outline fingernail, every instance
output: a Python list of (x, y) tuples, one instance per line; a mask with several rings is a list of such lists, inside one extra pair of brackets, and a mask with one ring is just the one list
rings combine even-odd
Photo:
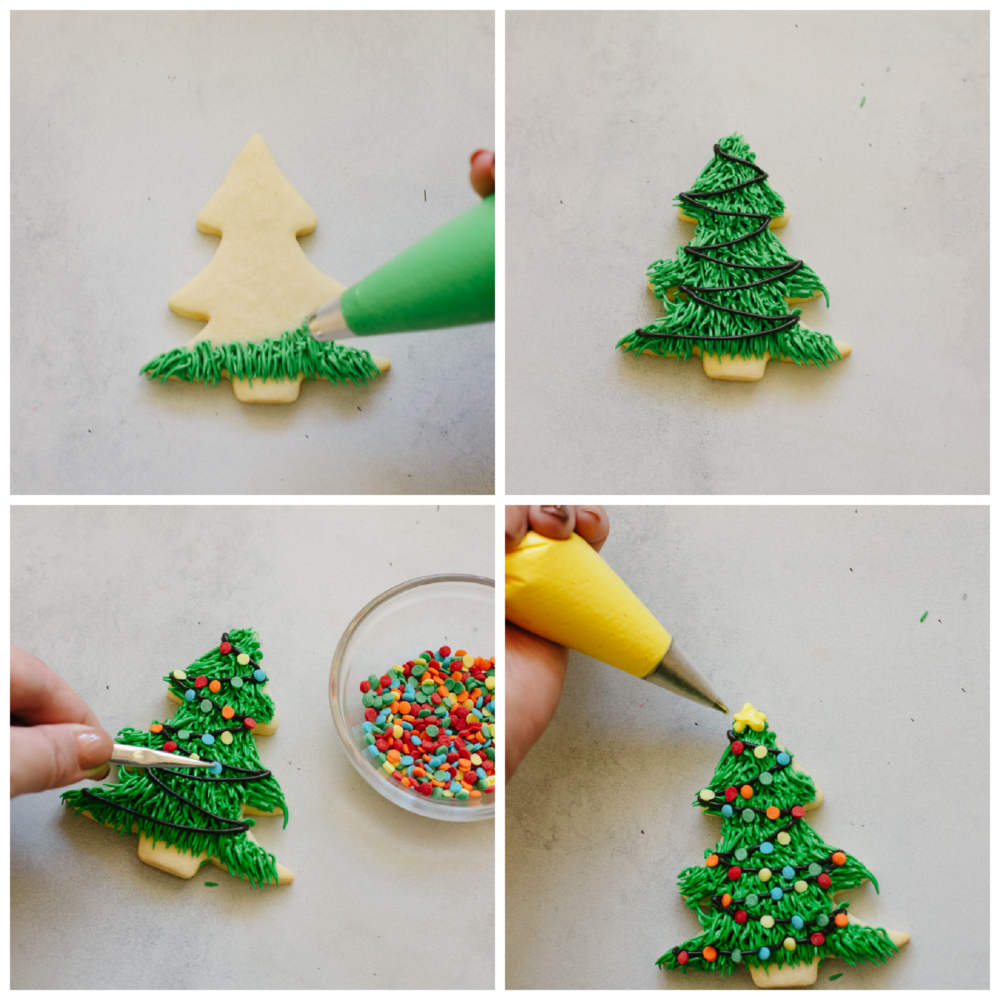
[(569, 514), (565, 505), (542, 505), (540, 508), (541, 512), (552, 515), (566, 523), (569, 519)]
[(78, 763), (81, 769), (93, 768), (98, 765), (103, 765), (107, 763), (108, 755), (105, 751), (105, 743), (101, 733), (91, 727), (75, 723), (73, 727), (77, 730), (75, 737), (77, 745)]
[(482, 149), (478, 149), (470, 156), (470, 165), (474, 165), (476, 157), (483, 153), (489, 152), (488, 150)]

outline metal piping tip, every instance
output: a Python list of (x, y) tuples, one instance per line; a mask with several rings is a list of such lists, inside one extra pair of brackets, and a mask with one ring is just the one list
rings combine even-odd
[(702, 676), (690, 663), (680, 650), (674, 640), (656, 667), (644, 679), (676, 694), (726, 714), (729, 710)]
[(346, 322), (341, 307), (341, 298), (339, 297), (323, 305), (307, 318), (310, 332), (317, 341), (326, 342), (347, 338), (353, 335)]

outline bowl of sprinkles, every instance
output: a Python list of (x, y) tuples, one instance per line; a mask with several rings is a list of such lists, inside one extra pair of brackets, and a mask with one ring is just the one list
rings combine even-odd
[(340, 639), (330, 671), (329, 696), (335, 726), (351, 763), (362, 778), (378, 792), (405, 810), (445, 821), (469, 821), (493, 818), (496, 790), (496, 709), (497, 683), (494, 642), (495, 585), (492, 579), (462, 574), (443, 574), (409, 580), (376, 597), (356, 615)]

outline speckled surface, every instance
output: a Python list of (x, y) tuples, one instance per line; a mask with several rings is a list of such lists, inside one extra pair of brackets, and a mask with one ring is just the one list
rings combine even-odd
[[(988, 494), (988, 269), (989, 139), (988, 12), (943, 12), (508, 13), (507, 18), (506, 442), (507, 492), (610, 494)], [(802, 306), (805, 325), (853, 345), (854, 354), (828, 371), (772, 363), (758, 383), (713, 382), (699, 363), (624, 355), (614, 347), (620, 337), (663, 313), (644, 283), (646, 267), (691, 240), (694, 228), (678, 221), (672, 199), (696, 180), (721, 136), (742, 132), (792, 216), (777, 238), (815, 270), (830, 291), (830, 309), (818, 301)]]
[[(989, 868), (988, 513), (986, 507), (681, 507), (610, 507), (611, 534), (602, 554), (675, 636), (678, 644), (734, 711), (748, 701), (767, 713), (769, 726), (826, 795), (823, 806), (806, 814), (819, 835), (864, 862), (880, 882), (844, 892), (853, 913), (866, 922), (912, 933), (912, 941), (884, 966), (823, 962), (815, 989), (987, 989), (989, 984), (989, 879), (978, 875)], [(700, 924), (682, 901), (675, 884), (682, 869), (700, 863), (717, 839), (721, 824), (690, 805), (726, 748), (727, 718), (574, 653), (556, 718), (509, 785), (506, 802), (506, 988), (753, 989), (745, 969), (730, 978), (659, 971), (654, 963), (663, 952), (699, 934)]]
[(477, 201), (467, 179), (472, 151), (494, 145), (494, 13), (490, 12), (327, 13), (323, 12), (14, 13), (11, 22), (11, 490), (17, 494), (485, 494), (494, 490), (494, 325), (364, 338), (361, 345), (392, 360), (392, 372), (369, 388), (308, 382), (291, 406), (247, 406), (236, 401), (230, 386), (148, 383), (137, 374), (146, 362), (192, 337), (204, 325), (172, 314), (166, 300), (208, 265), (220, 240), (196, 231), (195, 220), (252, 134), (261, 133), (281, 171), (317, 213), (319, 227), (300, 244), (318, 269), (349, 286)]
[[(292, 885), (257, 890), (210, 866), (187, 882), (139, 862), (136, 842), (72, 814), (53, 791), (20, 797), (11, 802), (11, 986), (15, 989), (491, 989), (494, 982), (494, 822), (446, 823), (406, 813), (371, 789), (354, 770), (337, 739), (326, 694), (331, 658), (342, 631), (364, 604), (394, 584), (425, 574), (457, 571), (493, 577), (495, 533), (493, 507), (239, 507), (14, 507), (12, 514), (12, 638), (67, 679), (112, 732), (172, 715), (162, 677), (207, 652), (230, 626), (257, 628), (280, 724), (275, 735), (257, 741), (263, 765), (273, 770), (287, 798), (290, 822), (259, 818), (254, 836), (297, 876)], [(418, 962), (400, 944), (394, 921), (417, 912), (462, 922), (461, 953)]]

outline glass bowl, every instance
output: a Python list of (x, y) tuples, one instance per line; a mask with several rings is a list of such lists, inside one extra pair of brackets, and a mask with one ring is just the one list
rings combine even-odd
[(487, 658), (495, 656), (495, 582), (489, 578), (458, 574), (442, 574), (413, 579), (393, 587), (368, 603), (353, 619), (341, 637), (333, 658), (329, 681), (329, 699), (335, 726), (351, 763), (365, 781), (379, 793), (402, 808), (424, 816), (447, 821), (473, 821), (494, 818), (496, 792), (467, 800), (431, 798), (400, 785), (374, 764), (364, 739), (364, 712), (360, 684), (372, 674), (383, 675), (392, 665), (404, 663), (424, 648), (436, 650), (445, 645)]

